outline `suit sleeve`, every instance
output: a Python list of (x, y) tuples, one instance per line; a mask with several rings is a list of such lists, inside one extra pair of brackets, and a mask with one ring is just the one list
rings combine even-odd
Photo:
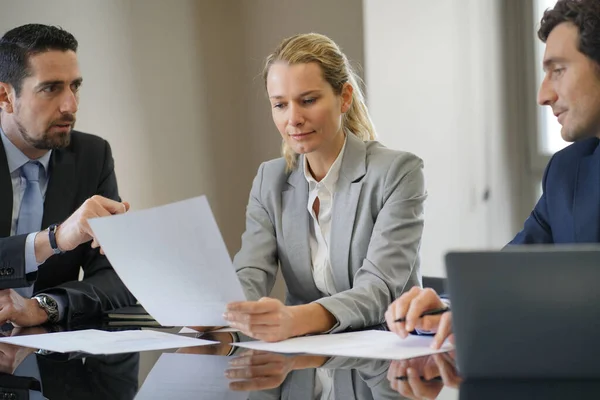
[(30, 286), (35, 280), (37, 276), (37, 272), (26, 274), (25, 249), (27, 234), (23, 234), (4, 238), (0, 238), (0, 289), (6, 289)]
[(550, 160), (543, 177), (542, 184), (542, 195), (530, 215), (525, 222), (523, 228), (508, 245), (543, 244), (553, 243), (553, 239), (547, 206), (547, 196), (546, 198), (548, 176), (554, 156)]
[(253, 183), (246, 212), (246, 229), (242, 236), (242, 243), (241, 248), (234, 258), (234, 264), (239, 278), (248, 300), (257, 300), (269, 294), (273, 287), (278, 269), (277, 240), (274, 226), (262, 202), (261, 190), (263, 178), (264, 163), (259, 168)]
[(419, 254), (424, 223), (423, 216), (423, 208), (426, 197), (422, 159), (407, 153), (397, 157), (390, 166), (385, 181), (383, 200), (383, 205), (378, 214), (373, 228), (366, 255), (360, 269), (355, 273), (353, 288), (316, 301), (336, 317), (337, 323), (330, 332), (335, 333), (344, 330), (376, 325), (384, 322), (384, 315), (390, 303), (409, 287), (419, 283), (417, 279), (420, 275)]
[[(120, 279), (105, 256), (101, 255), (98, 249), (92, 249), (89, 243), (84, 243), (82, 266), (84, 273), (83, 281), (70, 281), (55, 287), (43, 290), (44, 293), (62, 296), (68, 299), (66, 318), (68, 323), (74, 324), (86, 319), (100, 317), (104, 311), (136, 304), (136, 300)], [(120, 202), (111, 149), (107, 141), (105, 143), (103, 168), (97, 194)]]

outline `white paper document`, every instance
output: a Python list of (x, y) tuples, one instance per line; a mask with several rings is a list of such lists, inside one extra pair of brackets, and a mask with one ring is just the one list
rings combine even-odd
[(216, 344), (217, 342), (180, 336), (163, 332), (144, 330), (118, 331), (110, 332), (91, 329), (87, 330), (9, 337), (0, 337), (0, 342), (37, 349), (42, 349), (62, 353), (75, 351), (93, 354), (114, 354), (153, 350), (187, 347)]
[(186, 400), (190, 399), (201, 400), (211, 400), (215, 399), (224, 400), (246, 400), (248, 396), (247, 392), (235, 392), (229, 390), (230, 380), (225, 377), (225, 371), (229, 366), (229, 357), (208, 355), (178, 354), (165, 353), (161, 355), (144, 382), (135, 399), (140, 400), (166, 399), (173, 400)]
[(235, 343), (233, 345), (246, 348), (260, 350), (284, 353), (305, 353), (335, 356), (358, 357), (381, 359), (391, 359), (400, 360), (440, 353), (452, 350), (453, 346), (447, 341), (440, 350), (433, 350), (429, 347), (434, 338), (426, 336), (416, 336), (412, 335), (405, 339), (402, 339), (392, 332), (374, 330), (335, 334), (300, 337), (273, 343), (259, 341)]
[(221, 316), (226, 311), (226, 304), (233, 301), (245, 301), (245, 296), (206, 198), (203, 196), (150, 209), (89, 220), (90, 225), (102, 248), (120, 278), (149, 314), (163, 326), (222, 326), (228, 324)]
[[(233, 332), (240, 332), (239, 329), (226, 327), (227, 328), (223, 328), (215, 330), (209, 331), (211, 333)], [(199, 333), (198, 331), (188, 327), (183, 327), (178, 333), (182, 334), (185, 333), (189, 334), (190, 333)]]

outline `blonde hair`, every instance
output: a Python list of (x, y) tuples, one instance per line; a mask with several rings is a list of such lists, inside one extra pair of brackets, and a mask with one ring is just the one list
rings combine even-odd
[[(267, 77), (272, 64), (281, 61), (291, 64), (295, 64), (317, 62), (320, 66), (325, 80), (330, 84), (337, 95), (341, 95), (344, 84), (348, 82), (353, 88), (351, 108), (342, 116), (342, 129), (348, 134), (354, 134), (363, 141), (375, 139), (376, 133), (364, 100), (364, 96), (359, 83), (363, 82), (353, 69), (345, 55), (333, 40), (324, 35), (313, 33), (295, 35), (283, 40), (273, 53), (267, 57), (263, 73), (263, 78), (266, 86)], [(288, 172), (296, 167), (298, 156), (283, 140), (282, 149), (282, 154), (286, 161)]]

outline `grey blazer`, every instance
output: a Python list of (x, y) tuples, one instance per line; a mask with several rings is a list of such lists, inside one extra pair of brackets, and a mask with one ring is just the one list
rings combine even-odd
[[(333, 370), (332, 379), (333, 399), (354, 400), (382, 400), (386, 399), (395, 400), (404, 399), (399, 393), (392, 388), (387, 378), (387, 374), (391, 361), (337, 357), (331, 357), (321, 368)], [(292, 370), (281, 385), (277, 388), (249, 393), (249, 400), (268, 400), (272, 399), (295, 400), (314, 400), (314, 389), (317, 381), (315, 369)]]
[(423, 204), (426, 197), (422, 160), (410, 153), (391, 150), (374, 141), (364, 142), (349, 133), (333, 201), (330, 243), (330, 259), (336, 295), (324, 297), (315, 285), (312, 273), (309, 239), (308, 186), (301, 163), (290, 173), (285, 172), (285, 159), (277, 159), (262, 163), (253, 182), (246, 214), (246, 229), (242, 237), (242, 246), (233, 261), (248, 300), (256, 300), (270, 294), (280, 264), (287, 288), (285, 304), (294, 305), (318, 302), (336, 317), (338, 322), (331, 333), (375, 325), (384, 322), (384, 314), (389, 304), (412, 286), (420, 285), (419, 252), (423, 227)]

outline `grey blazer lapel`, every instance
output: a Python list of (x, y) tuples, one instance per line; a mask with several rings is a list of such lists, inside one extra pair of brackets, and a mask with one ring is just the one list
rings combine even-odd
[(330, 233), (330, 256), (332, 272), (336, 289), (340, 292), (351, 288), (349, 259), (351, 242), (354, 229), (358, 204), (363, 183), (362, 179), (366, 173), (366, 147), (364, 142), (351, 133), (348, 137), (339, 176), (334, 195), (332, 222)]
[(282, 192), (282, 222), (283, 236), (289, 262), (299, 280), (306, 299), (319, 299), (321, 295), (314, 282), (311, 265), (309, 238), (309, 215), (307, 210), (308, 194), (308, 184), (302, 172), (302, 165), (300, 164), (290, 175), (288, 179), (288, 189)]

